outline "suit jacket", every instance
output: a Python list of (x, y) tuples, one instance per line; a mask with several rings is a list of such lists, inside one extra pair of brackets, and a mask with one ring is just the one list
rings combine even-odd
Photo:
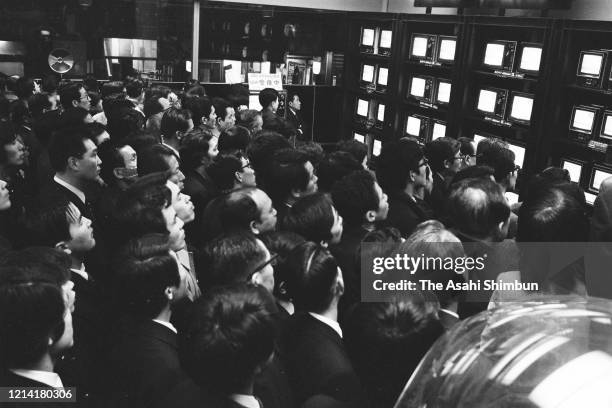
[(86, 201), (85, 203), (74, 193), (58, 183), (53, 178), (40, 190), (38, 203), (41, 208), (51, 207), (56, 205), (60, 205), (68, 201), (73, 203), (78, 208), (82, 215), (92, 220), (95, 220), (94, 210), (86, 195)]
[(324, 394), (342, 402), (361, 402), (361, 387), (357, 376), (346, 352), (342, 339), (334, 329), (306, 313), (300, 313), (293, 316), (285, 334), (285, 344), (287, 348), (286, 358), (289, 376), (297, 402), (301, 404), (314, 395)]
[(418, 198), (413, 198), (402, 192), (388, 193), (389, 210), (386, 222), (387, 225), (398, 229), (404, 238), (410, 236), (418, 224), (433, 218), (433, 212), (426, 202)]
[(179, 360), (177, 341), (177, 334), (167, 327), (148, 319), (125, 318), (119, 325), (116, 337), (112, 342), (113, 347), (108, 359), (106, 378), (109, 395), (108, 406), (119, 407), (163, 407), (162, 401), (173, 401), (171, 406), (176, 406), (172, 398), (181, 396), (175, 391), (180, 388), (185, 396), (198, 393), (197, 388), (189, 379), (181, 367)]
[(444, 216), (445, 212), (445, 208), (448, 196), (448, 182), (442, 175), (438, 173), (433, 173), (433, 187), (431, 192), (426, 198), (427, 203), (429, 204), (437, 218), (440, 219)]
[[(27, 387), (42, 388), (50, 390), (54, 389), (46, 384), (18, 375), (6, 369), (2, 369), (0, 372), (0, 387), (22, 388)], [(4, 402), (0, 404), (4, 408), (43, 408), (41, 407), (50, 408), (59, 408), (74, 405), (69, 403), (51, 402), (41, 403), (43, 402), (25, 402), (19, 401), (14, 403)], [(63, 385), (66, 387), (69, 385), (65, 384)]]
[(296, 136), (297, 140), (304, 141), (310, 140), (310, 136), (307, 132), (307, 130), (304, 125), (302, 116), (300, 111), (296, 111), (295, 114), (292, 109), (288, 108), (286, 112), (286, 120), (287, 124), (293, 128)]

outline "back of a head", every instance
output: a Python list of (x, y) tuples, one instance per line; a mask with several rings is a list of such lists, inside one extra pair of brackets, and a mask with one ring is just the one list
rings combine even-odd
[(186, 369), (198, 385), (226, 396), (243, 392), (244, 387), (251, 383), (256, 372), (269, 359), (273, 352), (277, 335), (274, 304), (270, 295), (263, 289), (246, 285), (234, 285), (207, 291), (193, 306), (193, 317), (182, 338), (181, 349), (183, 359), (186, 363)]
[(68, 83), (61, 86), (59, 90), (60, 101), (65, 110), (73, 107), (72, 101), (81, 99), (80, 90), (84, 86), (80, 83)]
[(102, 86), (100, 91), (102, 98), (104, 98), (110, 95), (115, 94), (122, 94), (125, 87), (123, 82), (121, 81), (108, 81), (110, 82), (105, 82)]
[(246, 128), (251, 132), (253, 132), (257, 124), (257, 117), (261, 117), (261, 113), (259, 111), (251, 109), (246, 109), (238, 112), (237, 117), (238, 115), (237, 125), (242, 126)]
[(474, 144), (473, 140), (467, 137), (460, 137), (456, 140), (461, 144), (460, 150), (462, 155), (475, 156), (476, 154), (475, 144)]
[(272, 88), (266, 88), (261, 91), (260, 90), (259, 97), (258, 95), (260, 105), (265, 109), (269, 107), (272, 103), (273, 102), (278, 99), (279, 96), (278, 91)]
[(61, 172), (65, 171), (68, 165), (68, 159), (71, 157), (81, 158), (86, 151), (85, 144), (84, 144), (87, 139), (87, 132), (85, 126), (79, 126), (62, 129), (52, 137), (48, 151), (51, 165), (56, 172)]
[(484, 138), (478, 142), (477, 147), (476, 153), (479, 161), (482, 155), (485, 155), (487, 150), (492, 147), (504, 148), (508, 148), (508, 143), (501, 139), (495, 138)]
[(296, 147), (296, 150), (300, 151), (306, 154), (309, 160), (316, 169), (318, 166), (325, 156), (323, 148), (320, 143), (313, 141), (309, 141), (302, 143)]
[(280, 134), (275, 132), (265, 131), (258, 134), (258, 135), (250, 144), (247, 153), (250, 161), (259, 179), (265, 178), (271, 160), (273, 156), (277, 151), (282, 149), (291, 148), (291, 146), (287, 139)]
[(488, 239), (500, 240), (504, 237), (498, 236), (499, 224), (507, 222), (510, 212), (510, 208), (501, 188), (497, 183), (489, 179), (466, 179), (452, 185), (447, 204), (448, 215), (453, 227), (462, 234), (479, 239)]
[(317, 244), (310, 242), (295, 249), (292, 256), (293, 272), (287, 279), (287, 285), (289, 294), (293, 299), (296, 310), (307, 312), (320, 313), (327, 310), (335, 297), (340, 295), (339, 288), (336, 284), (338, 273), (338, 266), (336, 260), (327, 249)]
[(507, 148), (497, 144), (493, 144), (478, 156), (478, 165), (486, 165), (492, 167), (495, 171), (494, 175), (497, 182), (501, 182), (505, 177), (515, 169), (515, 156), (514, 152)]
[(127, 96), (131, 98), (138, 98), (143, 94), (145, 87), (145, 85), (143, 81), (138, 79), (134, 79), (126, 82), (125, 87)]
[(221, 132), (218, 142), (218, 149), (220, 153), (233, 153), (237, 151), (246, 151), (249, 145), (251, 138), (249, 131), (245, 127), (239, 126), (235, 126)]
[(331, 230), (334, 223), (333, 205), (331, 199), (324, 193), (318, 192), (301, 198), (294, 203), (283, 220), (281, 229), (294, 232), (302, 236), (307, 240), (315, 242), (329, 242), (332, 238), (332, 234)]
[(375, 188), (376, 179), (368, 170), (360, 170), (347, 175), (338, 181), (332, 188), (331, 194), (334, 205), (336, 209), (347, 225), (356, 226), (366, 223), (365, 216), (369, 210), (377, 211), (379, 207), (379, 200)]
[(221, 235), (204, 245), (197, 262), (198, 267), (197, 273), (201, 288), (207, 288), (237, 283), (247, 282), (255, 267), (265, 260), (265, 252), (255, 235), (247, 231), (236, 231)]
[(192, 118), (191, 112), (186, 109), (169, 108), (169, 109), (165, 111), (162, 117), (160, 129), (162, 135), (167, 138), (171, 138), (175, 136), (176, 132), (185, 132), (189, 130), (189, 122)]
[(219, 191), (228, 191), (234, 189), (236, 180), (236, 173), (242, 172), (242, 166), (241, 155), (233, 154), (219, 154), (206, 169), (207, 174), (213, 182)]
[(266, 176), (266, 182), (265, 186), (272, 199), (276, 206), (280, 206), (289, 196), (293, 190), (302, 190), (306, 189), (309, 182), (309, 176), (305, 166), (308, 161), (308, 156), (304, 153), (290, 148), (277, 151), (273, 157), (269, 168), (270, 172)]
[(348, 153), (352, 155), (359, 163), (363, 163), (364, 159), (367, 157), (368, 149), (367, 145), (354, 139), (345, 140), (338, 142), (337, 147), (338, 151), (343, 151)]
[(61, 288), (51, 279), (42, 275), (34, 276), (30, 275), (24, 276), (13, 268), (0, 268), (0, 365), (1, 369), (16, 368), (29, 368), (37, 364), (50, 347), (49, 340), (55, 342), (60, 339), (65, 330), (64, 313), (71, 313), (67, 309)]
[(196, 127), (202, 124), (202, 118), (208, 119), (211, 111), (212, 103), (209, 98), (205, 97), (189, 96), (185, 97), (184, 108), (189, 110), (192, 114), (193, 122)]
[(123, 246), (115, 260), (114, 274), (113, 279), (115, 296), (119, 306), (126, 312), (140, 318), (156, 318), (167, 304), (169, 299), (163, 294), (167, 287), (180, 287), (180, 277), (176, 260), (169, 252), (168, 236), (163, 234), (147, 234), (129, 241)]
[(359, 303), (352, 311), (343, 327), (348, 354), (355, 363), (355, 368), (369, 397), (381, 406), (392, 406), (412, 373), (431, 346), (445, 332), (437, 317), (437, 312), (433, 304), (427, 302), (419, 292), (412, 292), (408, 295), (395, 297), (392, 301), (383, 303)]
[(423, 156), (423, 152), (420, 146), (417, 142), (407, 139), (403, 139), (397, 141), (385, 144), (377, 161), (376, 172), (378, 181), (381, 186), (388, 194), (404, 190), (409, 180), (410, 171), (417, 172), (419, 163)]
[(495, 170), (489, 166), (483, 165), (477, 165), (464, 168), (460, 170), (454, 175), (452, 180), (451, 185), (466, 179), (476, 178), (491, 179), (495, 179)]
[(352, 154), (344, 151), (337, 151), (326, 155), (317, 167), (318, 185), (320, 190), (325, 191), (330, 191), (335, 183), (342, 178), (355, 171), (363, 170), (361, 163), (356, 160)]
[(586, 242), (588, 238), (589, 221), (583, 204), (574, 197), (560, 189), (553, 186), (550, 186), (532, 194), (522, 204), (519, 212), (516, 242)]
[(291, 299), (287, 292), (287, 278), (293, 273), (290, 258), (292, 257), (294, 249), (299, 246), (305, 245), (305, 239), (298, 234), (290, 231), (272, 231), (259, 235), (259, 237), (266, 247), (272, 252), (278, 255), (274, 269), (274, 279), (275, 285), (273, 293), (275, 297), (285, 301), (290, 301)]
[(165, 172), (171, 170), (168, 161), (170, 157), (175, 155), (173, 151), (165, 145), (159, 144), (155, 144), (150, 146), (145, 147), (137, 152), (138, 158), (137, 164), (138, 174), (142, 176), (153, 173), (160, 172)]

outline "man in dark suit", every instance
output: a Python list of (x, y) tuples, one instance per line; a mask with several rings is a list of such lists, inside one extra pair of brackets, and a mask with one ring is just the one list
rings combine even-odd
[(436, 218), (440, 219), (444, 217), (445, 213), (446, 202), (448, 197), (448, 188), (452, 178), (460, 169), (465, 158), (461, 153), (461, 143), (454, 139), (449, 137), (442, 137), (427, 143), (424, 150), (426, 156), (433, 174), (433, 187), (431, 192), (426, 196), (426, 200), (434, 211)]
[(82, 215), (90, 219), (94, 219), (93, 207), (87, 193), (96, 187), (96, 181), (99, 177), (101, 161), (97, 153), (97, 148), (94, 142), (88, 138), (88, 133), (84, 127), (75, 127), (62, 130), (55, 135), (49, 147), (49, 157), (55, 173), (53, 179), (41, 190), (39, 204), (43, 206), (51, 206), (68, 201), (72, 202), (80, 211)]
[(343, 217), (344, 227), (342, 237), (339, 243), (330, 247), (330, 250), (336, 259), (343, 273), (345, 285), (345, 292), (340, 303), (341, 314), (354, 303), (361, 302), (361, 270), (358, 255), (358, 250), (365, 235), (376, 228), (375, 223), (386, 220), (389, 208), (387, 197), (378, 184), (374, 176), (368, 170), (360, 170), (352, 173), (339, 180), (334, 186), (331, 193), (334, 205), (338, 212)]
[(302, 103), (299, 96), (296, 92), (290, 92), (288, 95), (288, 108), (286, 112), (286, 120), (289, 125), (294, 129), (295, 133), (296, 139), (300, 141), (305, 141), (309, 140), (309, 136), (307, 131), (306, 131), (301, 113), (301, 107)]
[(407, 139), (402, 139), (396, 142), (389, 143), (384, 146), (377, 162), (376, 175), (381, 187), (389, 195), (389, 210), (387, 218), (387, 224), (398, 229), (406, 239), (411, 234), (419, 223), (433, 218), (434, 213), (423, 199), (424, 192), (432, 188), (431, 170), (420, 146), (417, 142)]
[[(111, 344), (105, 381), (109, 391), (108, 406), (125, 407), (145, 407), (186, 406), (202, 392), (189, 379), (183, 370), (179, 360), (176, 328), (169, 322), (172, 315), (172, 305), (186, 297), (185, 281), (180, 276), (176, 260), (169, 252), (165, 237), (154, 234), (130, 241), (122, 251), (119, 260), (115, 280), (118, 302), (125, 316), (117, 326)], [(200, 402), (201, 406), (210, 406)]]
[(341, 271), (332, 255), (325, 249), (313, 243), (308, 243), (296, 249), (294, 260), (296, 262), (295, 275), (288, 279), (288, 290), (294, 294), (294, 303), (297, 311), (288, 323), (283, 343), (287, 350), (286, 356), (288, 372), (297, 403), (301, 404), (316, 395), (326, 395), (343, 402), (360, 403), (360, 384), (344, 347), (341, 328), (337, 321), (338, 311), (338, 303), (344, 291), (344, 284)]
[(276, 111), (277, 111), (279, 104), (279, 94), (275, 89), (269, 88), (264, 88), (259, 95), (259, 101), (262, 108), (263, 129), (275, 131), (279, 133), (288, 139), (295, 135), (295, 131), (285, 119), (277, 115)]

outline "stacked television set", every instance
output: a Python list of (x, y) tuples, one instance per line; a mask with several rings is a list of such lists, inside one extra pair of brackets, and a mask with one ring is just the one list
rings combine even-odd
[(384, 28), (373, 24), (371, 25), (362, 25), (361, 30), (359, 49), (359, 53), (378, 55), (387, 56), (391, 56), (391, 51), (393, 32), (390, 28)]
[(417, 61), (425, 64), (440, 65), (452, 65), (455, 63), (457, 44), (457, 38), (453, 36), (449, 36), (432, 34), (414, 33), (411, 38), (410, 44), (409, 57), (410, 60)]
[(478, 94), (476, 100), (476, 110), (486, 118), (504, 124), (517, 124), (529, 126), (531, 122), (535, 95), (531, 94), (492, 87), (483, 87), (478, 90)]
[(509, 75), (518, 77), (529, 76), (536, 76), (539, 74), (542, 60), (543, 46), (541, 43), (536, 43), (502, 40), (486, 41), (482, 61), (483, 67), (501, 75)]

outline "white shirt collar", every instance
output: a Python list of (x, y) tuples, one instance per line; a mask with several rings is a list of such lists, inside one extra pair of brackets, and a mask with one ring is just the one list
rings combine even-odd
[(71, 268), (71, 272), (72, 271), (84, 278), (85, 280), (89, 280), (88, 274), (85, 270), (85, 268), (84, 264), (82, 264), (80, 269)]
[(180, 158), (180, 156), (179, 151), (175, 149), (175, 148), (168, 144), (164, 142), (161, 143), (161, 144), (171, 149), (176, 155), (176, 156)]
[(239, 404), (247, 408), (261, 408), (259, 401), (253, 396), (252, 395), (236, 394), (230, 394), (229, 398)]
[(61, 179), (56, 175), (54, 177), (54, 181), (63, 186), (75, 194), (81, 200), (84, 205), (86, 201), (86, 197), (85, 195), (81, 190)]
[(177, 333), (178, 335), (177, 330), (171, 323), (156, 319), (152, 319), (153, 321), (162, 325), (173, 331), (176, 335)]
[(54, 372), (34, 370), (20, 369), (10, 369), (10, 371), (17, 375), (39, 382), (54, 388), (63, 388), (63, 384), (58, 374)]
[(343, 334), (342, 330), (340, 326), (337, 322), (322, 315), (310, 312), (309, 313), (310, 315), (316, 319), (327, 325), (337, 332), (340, 337), (343, 338)]
[(459, 315), (457, 313), (447, 309), (440, 308), (439, 311), (447, 314), (458, 319), (459, 319)]

